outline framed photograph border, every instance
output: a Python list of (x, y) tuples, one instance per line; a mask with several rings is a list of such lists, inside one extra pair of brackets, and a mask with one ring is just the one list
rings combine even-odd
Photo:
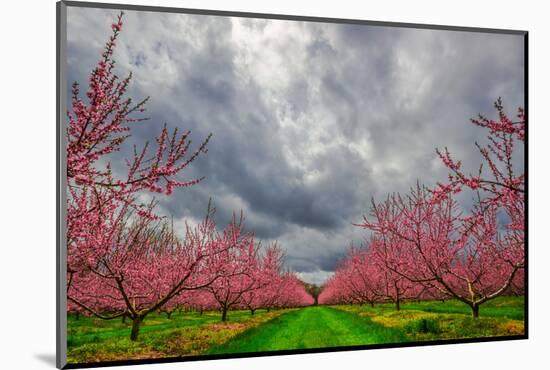
[[(524, 30), (500, 29), (394, 22), (293, 15), (275, 14), (156, 6), (74, 1), (58, 1), (56, 5), (56, 146), (56, 268), (56, 366), (60, 369), (89, 368), (115, 366), (195, 361), (302, 354), (410, 347), (517, 340), (529, 339), (529, 299), (528, 224), (529, 174), (528, 161), (529, 139), (528, 78), (528, 46), (529, 32)], [(525, 260), (524, 335), (424, 341), (404, 343), (390, 343), (366, 345), (270, 351), (266, 352), (249, 352), (233, 354), (205, 355), (143, 359), (135, 359), (71, 364), (67, 364), (67, 345), (66, 250), (66, 203), (67, 199), (66, 160), (67, 96), (66, 85), (67, 7), (109, 9), (219, 16), (316, 22), (325, 23), (350, 24), (391, 27), (516, 35), (524, 36), (524, 107), (526, 118), (526, 126), (524, 152), (525, 186)]]

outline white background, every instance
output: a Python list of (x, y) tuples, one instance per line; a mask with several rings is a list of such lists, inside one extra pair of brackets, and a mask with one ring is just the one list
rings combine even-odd
[[(3, 2), (1, 11), (0, 128), (0, 189), (2, 196), (0, 203), (0, 367), (6, 369), (33, 369), (54, 368), (55, 359), (55, 36), (55, 2), (51, 0), (12, 1)], [(131, 2), (135, 4), (347, 18), (480, 27), (530, 30), (529, 77), (530, 124), (529, 175), (530, 339), (519, 341), (362, 351), (139, 366), (132, 369), (277, 369), (313, 368), (330, 369), (359, 368), (454, 369), (490, 369), (545, 368), (550, 343), (549, 322), (548, 262), (550, 258), (546, 221), (548, 214), (548, 134), (548, 85), (550, 40), (548, 14), (543, 1), (420, 1), (364, 1), (342, 0), (328, 2), (287, 0), (204, 0), (200, 1), (174, 0), (110, 0), (115, 3)]]

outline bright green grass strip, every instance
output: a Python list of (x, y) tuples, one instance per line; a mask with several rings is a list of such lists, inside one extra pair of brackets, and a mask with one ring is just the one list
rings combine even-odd
[(207, 352), (212, 354), (249, 352), (331, 347), (361, 345), (379, 343), (394, 343), (407, 341), (407, 337), (403, 332), (374, 323), (367, 317), (360, 317), (354, 314), (327, 307), (317, 306), (319, 307), (309, 307), (283, 315), (260, 326), (247, 331), (237, 336), (225, 344), (213, 347)]

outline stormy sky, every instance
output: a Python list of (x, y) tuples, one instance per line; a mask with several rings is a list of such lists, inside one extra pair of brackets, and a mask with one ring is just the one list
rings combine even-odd
[[(352, 225), (368, 212), (371, 196), (381, 200), (387, 193), (407, 191), (417, 180), (429, 186), (445, 180), (447, 172), (436, 155), (435, 148), (447, 146), (456, 158), (462, 158), (466, 168), (477, 168), (480, 162), (473, 142), (485, 142), (485, 132), (467, 121), (479, 113), (494, 116), (493, 101), (501, 95), (510, 115), (524, 102), (523, 36), (465, 32), (196, 15), (125, 11), (123, 28), (115, 53), (118, 76), (124, 76), (132, 70), (133, 78), (128, 95), (137, 100), (150, 96), (146, 115), (152, 119), (133, 127), (131, 138), (113, 160), (114, 168), (123, 171), (122, 157), (131, 155), (132, 144), (153, 140), (165, 122), (169, 128), (190, 129), (194, 149), (212, 132), (207, 152), (181, 174), (180, 181), (206, 176), (203, 182), (194, 187), (176, 190), (171, 197), (158, 196), (160, 213), (174, 218), (176, 226), (198, 220), (205, 214), (210, 197), (216, 208), (216, 219), (221, 226), (231, 220), (233, 212), (244, 212), (247, 228), (266, 244), (276, 240), (286, 251), (286, 268), (299, 273), (304, 280), (319, 284), (329, 276), (351, 242), (357, 245), (367, 236), (366, 232)], [(68, 7), (67, 79), (86, 85), (88, 75), (98, 60), (118, 11)], [(459, 199), (466, 208), (469, 199)]]

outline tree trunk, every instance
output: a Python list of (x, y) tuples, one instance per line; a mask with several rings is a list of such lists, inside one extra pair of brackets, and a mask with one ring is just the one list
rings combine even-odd
[(142, 319), (140, 316), (133, 318), (132, 325), (131, 335), (130, 338), (132, 341), (136, 341), (138, 339), (139, 331)]
[(255, 313), (255, 309), (250, 309), (251, 313), (251, 315), (254, 315)]
[(126, 315), (123, 315), (122, 318), (122, 323), (125, 323), (126, 321)]
[(370, 302), (371, 308), (374, 308), (374, 302)]
[(270, 310), (270, 307), (267, 307), (267, 311), (269, 314)]
[(471, 306), (472, 310), (472, 317), (475, 319), (479, 317), (479, 305), (475, 304), (474, 304)]
[(75, 320), (79, 320), (80, 316), (80, 313), (77, 311), (75, 315)]
[(201, 317), (203, 314), (203, 310), (201, 307), (200, 312)]
[(395, 299), (396, 309), (398, 311), (400, 311), (400, 291), (397, 285), (397, 283), (395, 283), (396, 295), (396, 301)]
[(225, 307), (222, 311), (222, 322), (225, 322), (227, 318), (227, 310)]
[(167, 318), (170, 319), (171, 319), (171, 316), (172, 312), (166, 312)]

